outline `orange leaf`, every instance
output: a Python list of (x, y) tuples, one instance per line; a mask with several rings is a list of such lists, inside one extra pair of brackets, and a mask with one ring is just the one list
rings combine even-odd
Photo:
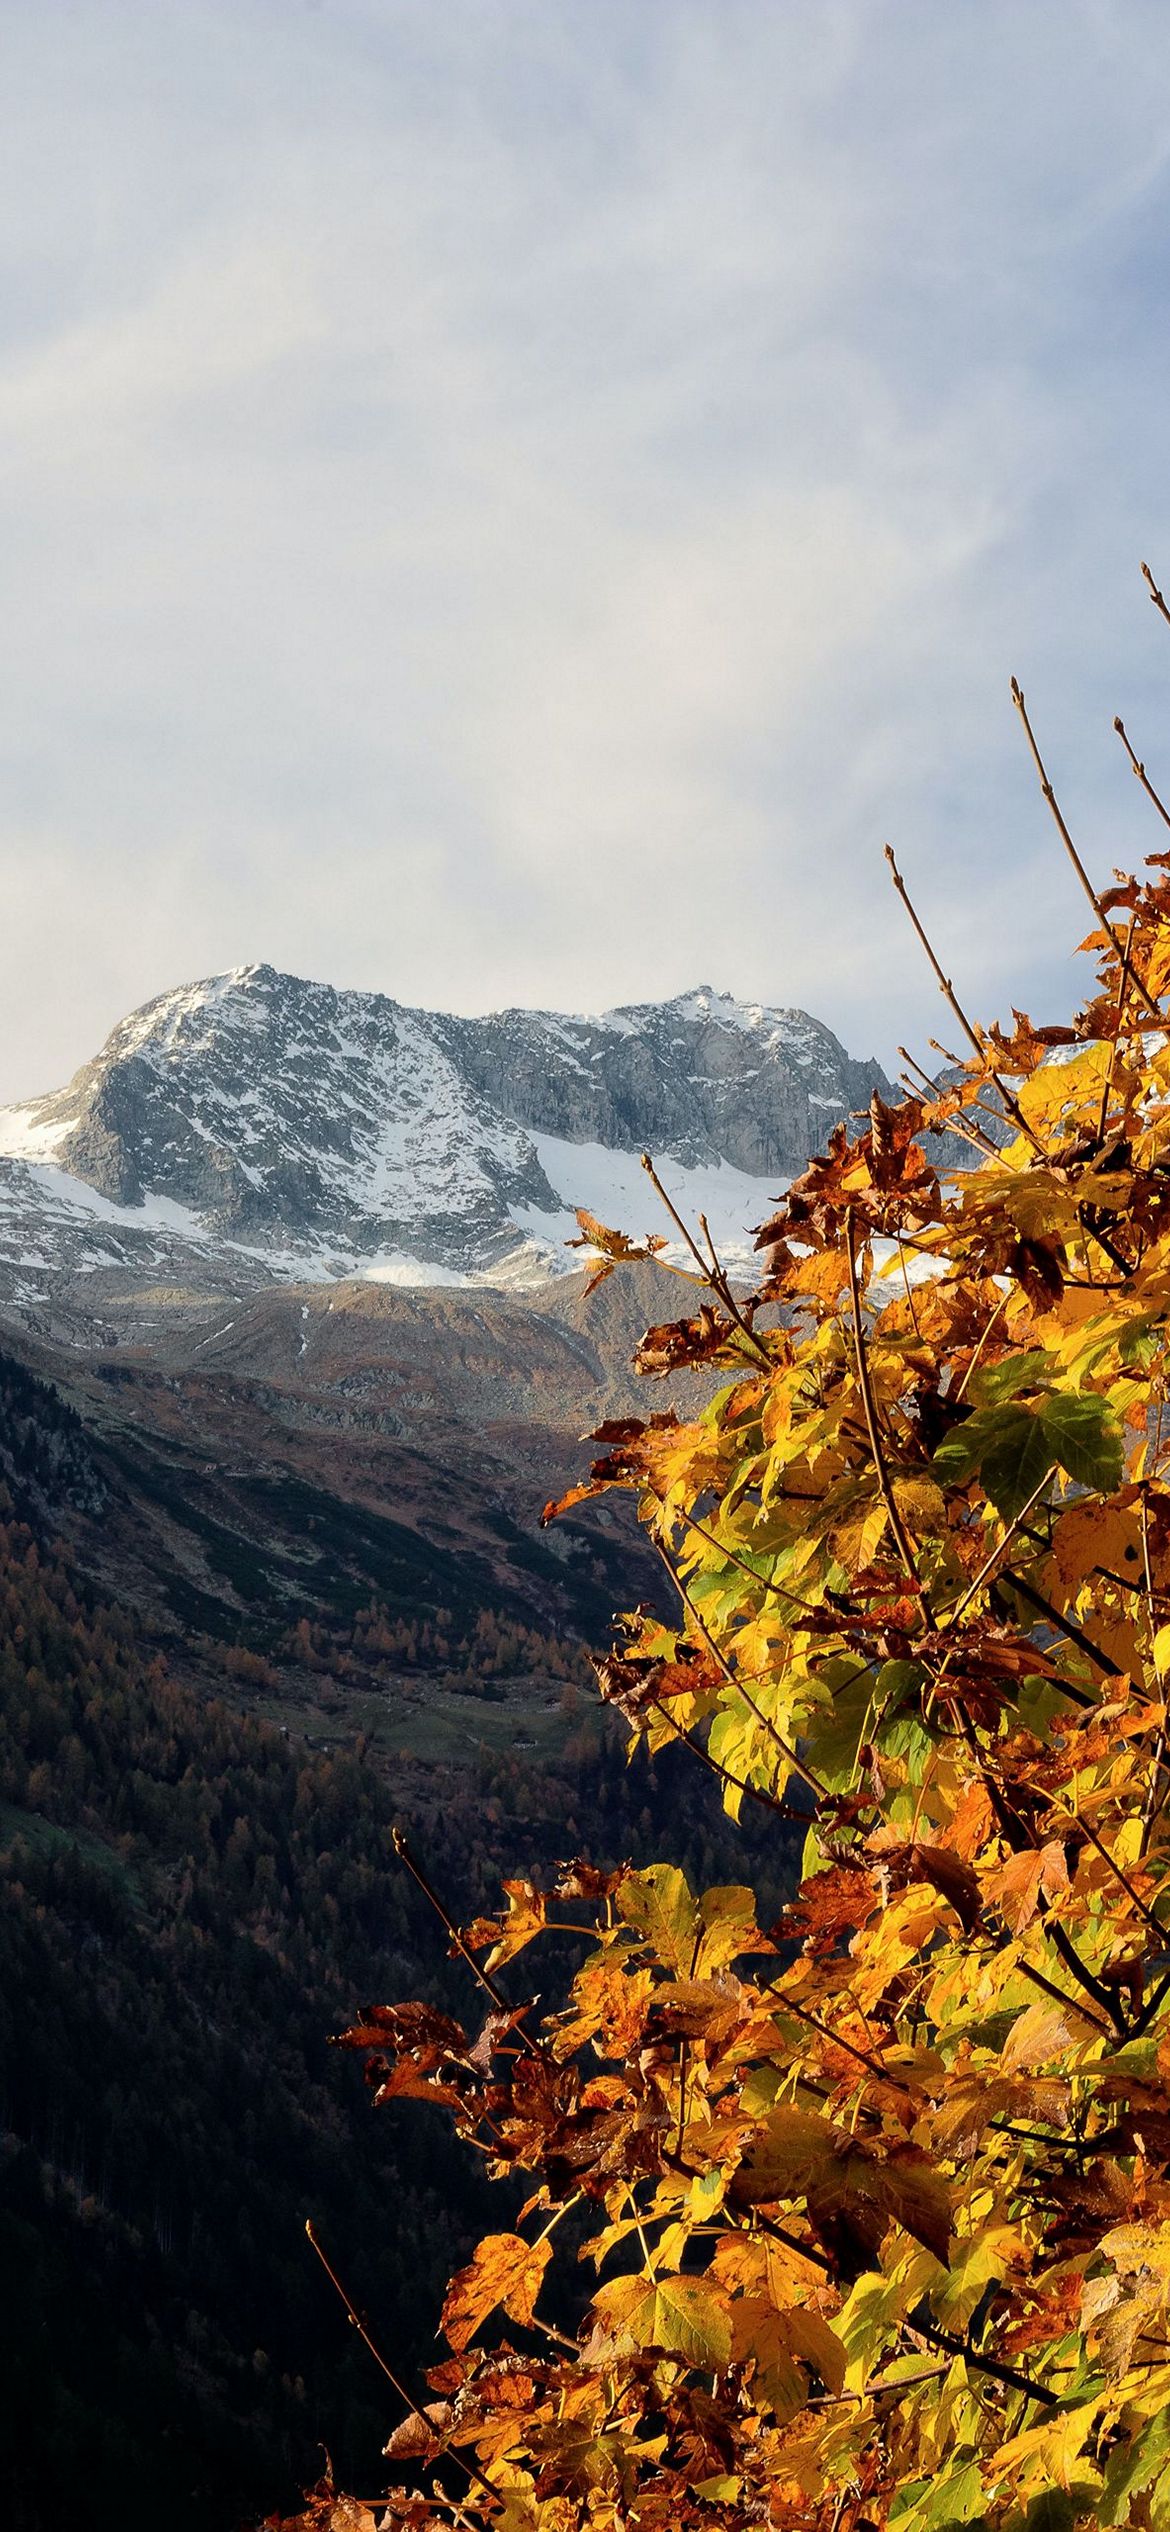
[(521, 2324), (530, 2324), (546, 2268), (553, 2252), (548, 2241), (530, 2245), (516, 2234), (487, 2235), (478, 2245), (470, 2265), (457, 2272), (450, 2284), (442, 2316), (442, 2327), (452, 2347), (458, 2351), (466, 2347), (490, 2312), (500, 2304), (509, 2317)]

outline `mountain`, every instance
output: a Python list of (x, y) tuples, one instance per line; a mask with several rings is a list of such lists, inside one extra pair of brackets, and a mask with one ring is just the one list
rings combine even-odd
[[(636, 1521), (605, 1504), (542, 1533), (539, 1511), (581, 1472), (581, 1434), (603, 1417), (645, 1410), (648, 1388), (628, 1367), (641, 1328), (673, 1307), (677, 1283), (648, 1264), (616, 1276), (585, 1301), (583, 1274), (556, 1279), (532, 1294), (446, 1289), (414, 1292), (355, 1280), (326, 1287), (271, 1287), (229, 1306), (194, 1296), (110, 1300), (99, 1346), (80, 1321), (76, 1341), (56, 1348), (13, 1328), (25, 1374), (50, 1384), (67, 1419), (56, 1447), (70, 1483), (57, 1479), (44, 1441), (17, 1486), (6, 1457), (23, 1430), (20, 1400), (0, 1383), (0, 1487), (7, 1478), (22, 1518), (37, 1516), (34, 1478), (54, 1496), (55, 1524), (101, 1590), (133, 1607), (173, 1662), (187, 1663), (194, 1636), (277, 1655), (301, 1618), (344, 1634), (358, 1610), (376, 1603), (395, 1621), (444, 1611), (461, 1637), (484, 1608), (561, 1639), (605, 1640), (612, 1611), (656, 1587)], [(697, 1377), (670, 1385), (678, 1408), (711, 1384)]]
[(515, 1010), (479, 1019), (411, 1009), (382, 995), (340, 991), (256, 965), (164, 994), (118, 1024), (98, 1056), (62, 1090), (0, 1112), (0, 1297), (33, 1315), (96, 1275), (95, 1293), (155, 1283), (234, 1295), (279, 1281), (322, 1282), (353, 1275), (393, 1283), (537, 1283), (564, 1266), (577, 1204), (638, 1231), (660, 1225), (637, 1155), (650, 1148), (681, 1211), (704, 1213), (732, 1262), (750, 1256), (750, 1231), (782, 1184), (820, 1147), (833, 1124), (891, 1087), (876, 1062), (852, 1060), (828, 1028), (802, 1011), (746, 1004), (708, 988), (591, 1017)]

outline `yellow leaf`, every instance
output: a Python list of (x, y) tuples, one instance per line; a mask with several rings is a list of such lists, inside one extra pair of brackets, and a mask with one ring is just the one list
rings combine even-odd
[(692, 2365), (721, 2368), (731, 2360), (731, 2325), (725, 2298), (709, 2278), (676, 2275), (659, 2278), (640, 2275), (617, 2278), (601, 2288), (592, 2307), (604, 2330), (619, 2351), (656, 2347), (681, 2356)]
[(616, 1889), (616, 1902), (620, 1915), (652, 1948), (660, 1962), (685, 1977), (691, 1975), (702, 1930), (698, 1910), (684, 1875), (675, 1867), (659, 1863), (643, 1871), (626, 1873)]
[(694, 1975), (700, 1978), (709, 1977), (715, 1970), (729, 1965), (746, 1952), (773, 1948), (764, 1944), (756, 1923), (755, 1895), (749, 1888), (733, 1885), (713, 1887), (703, 1894), (698, 1907), (702, 1926)]
[(938, 1485), (932, 1478), (915, 1476), (907, 1478), (899, 1477), (893, 1481), (893, 1490), (898, 1509), (907, 1527), (914, 1536), (927, 1536), (941, 1531), (946, 1525), (946, 1498)]

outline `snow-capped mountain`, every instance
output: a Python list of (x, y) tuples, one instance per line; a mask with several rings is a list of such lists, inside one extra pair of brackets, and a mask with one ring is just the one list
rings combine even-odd
[(575, 1261), (564, 1249), (578, 1204), (633, 1230), (661, 1227), (637, 1155), (650, 1148), (681, 1210), (705, 1212), (729, 1255), (743, 1257), (770, 1198), (823, 1142), (832, 1124), (890, 1086), (875, 1062), (854, 1062), (827, 1028), (803, 1012), (742, 1003), (708, 989), (590, 1017), (514, 1010), (479, 1020), (411, 1009), (381, 995), (336, 990), (255, 965), (162, 995), (116, 1026), (101, 1053), (62, 1090), (0, 1113), (0, 1290), (19, 1303), (42, 1302), (72, 1278), (97, 1271), (230, 1292), (278, 1279), (316, 1280), (355, 1274), (396, 1282), (517, 1281)]

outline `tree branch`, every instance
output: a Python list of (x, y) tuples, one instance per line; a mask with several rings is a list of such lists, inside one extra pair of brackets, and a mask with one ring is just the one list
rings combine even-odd
[(856, 1227), (854, 1214), (851, 1209), (846, 1216), (846, 1250), (857, 1369), (870, 1445), (879, 1487), (905, 1572), (921, 1596), (923, 1612), (929, 1623), (930, 1607), (889, 1474), (877, 1419), (865, 1344), (856, 1258)]
[(1170, 813), (1147, 776), (1144, 764), (1137, 756), (1130, 742), (1121, 716), (1114, 716), (1113, 728), (1120, 738), (1128, 756), (1132, 771), (1165, 824), (1170, 827)]
[(1050, 809), (1066, 851), (1085, 894), (1147, 1010), (1157, 1025), (1161, 1025), (1163, 1015), (1128, 957), (1124, 945), (1109, 919), (1073, 841), (1058, 803), (1030, 723), (1023, 692), (1014, 677), (1011, 681), (1012, 699), (1023, 724), (1043, 795)]
[(365, 2320), (357, 2309), (320, 2243), (311, 2220), (306, 2219), (305, 2230), (308, 2240), (344, 2307), (350, 2321), (385, 2377), (406, 2408), (421, 2424), (440, 2449), (435, 2458), (446, 2455), (466, 2472), (470, 2480), (494, 2500), (499, 2493), (474, 2464), (445, 2445), (430, 2419), (394, 2373), (373, 2337)]
[(1007, 1110), (1020, 1131), (1038, 1154), (1044, 1156), (1042, 1146), (1011, 1092), (991, 1063), (986, 1045), (957, 1000), (951, 980), (946, 976), (917, 913), (898, 868), (892, 848), (888, 844), (884, 849), (895, 887), (932, 969), (941, 992), (964, 1034), (990, 1078), (994, 1081)]

